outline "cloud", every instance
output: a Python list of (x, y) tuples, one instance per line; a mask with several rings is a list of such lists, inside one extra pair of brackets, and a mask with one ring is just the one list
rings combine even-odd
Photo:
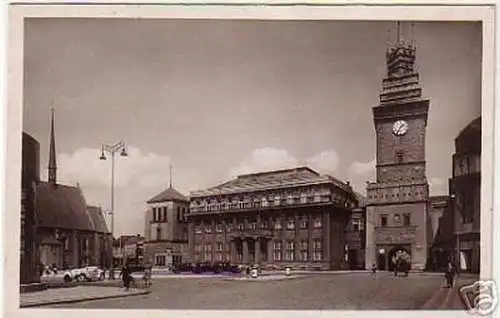
[(349, 166), (348, 170), (348, 174), (356, 176), (357, 175), (364, 175), (375, 172), (376, 163), (376, 159), (374, 159), (368, 162), (363, 162), (355, 161)]
[(334, 149), (332, 149), (320, 153), (306, 160), (306, 161), (312, 168), (317, 170), (322, 173), (331, 173), (335, 172), (338, 168), (339, 164), (339, 157), (337, 153)]
[[(116, 154), (115, 161), (115, 186), (126, 186), (132, 184), (147, 186), (152, 186), (164, 183), (168, 180), (169, 166), (171, 161), (169, 156), (164, 156), (153, 153), (143, 154), (141, 150), (135, 147), (127, 147), (128, 157), (122, 157)], [(100, 149), (85, 148), (81, 148), (70, 154), (63, 153), (59, 154), (57, 158), (59, 180), (63, 183), (75, 184), (78, 182), (82, 184), (102, 185), (109, 186), (111, 181), (111, 158), (107, 153), (107, 160), (99, 160)]]
[(300, 160), (290, 154), (287, 150), (270, 147), (265, 147), (263, 148), (255, 149), (248, 159), (244, 160), (235, 167), (229, 170), (232, 178), (238, 175), (252, 173), (275, 170), (293, 168), (299, 166), (308, 166), (316, 170), (321, 173), (331, 173), (337, 170), (339, 163), (339, 158), (337, 152), (333, 149), (324, 151), (318, 154), (312, 156), (304, 160)]

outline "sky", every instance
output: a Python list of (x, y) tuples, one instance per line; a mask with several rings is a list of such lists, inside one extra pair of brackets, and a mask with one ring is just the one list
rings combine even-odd
[[(169, 186), (169, 165), (173, 166), (172, 185), (186, 195), (231, 179), (240, 174), (307, 165), (319, 172), (350, 182), (357, 191), (365, 194), (365, 181), (375, 181), (375, 135), (371, 108), (378, 105), (382, 81), (386, 74), (385, 51), (396, 38), (396, 22), (328, 21), (281, 21), (101, 19), (39, 19), (25, 20), (23, 130), (40, 141), (42, 181), (47, 179), (51, 107), (55, 109), (56, 145), (59, 183), (80, 186), (88, 204), (99, 205), (106, 211), (110, 208), (111, 162), (99, 160), (101, 145), (125, 141), (129, 154), (127, 158), (117, 157), (115, 169), (115, 235), (143, 233), (146, 201)], [(409, 24), (403, 24), (402, 38), (414, 41), (417, 48), (417, 65), (425, 98), (430, 100), (426, 145), (427, 174), (432, 195), (448, 194), (447, 183), (452, 171), (451, 157), (454, 151), (454, 140), (460, 130), (481, 113), (481, 24), (472, 22), (416, 22), (411, 33)]]

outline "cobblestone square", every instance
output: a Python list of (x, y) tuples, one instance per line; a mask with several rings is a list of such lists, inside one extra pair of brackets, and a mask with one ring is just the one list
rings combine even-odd
[(124, 298), (50, 306), (56, 308), (87, 308), (116, 309), (120, 308), (141, 309), (208, 309), (231, 310), (260, 309), (303, 310), (341, 309), (345, 310), (354, 309), (420, 309), (434, 294), (440, 290), (443, 283), (442, 275), (411, 274), (407, 277), (396, 277), (391, 273), (384, 272), (373, 275), (366, 273), (334, 274), (311, 275), (297, 279), (252, 282), (202, 278), (198, 279), (166, 278), (158, 278), (154, 280), (151, 294)]

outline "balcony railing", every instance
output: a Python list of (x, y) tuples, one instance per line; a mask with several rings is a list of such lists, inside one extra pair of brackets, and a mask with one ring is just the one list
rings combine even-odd
[(258, 209), (261, 210), (270, 210), (278, 208), (291, 207), (297, 208), (302, 207), (320, 205), (327, 205), (332, 204), (337, 207), (346, 208), (347, 206), (347, 202), (342, 200), (332, 200), (332, 196), (324, 196), (310, 200), (286, 200), (286, 199), (278, 201), (254, 202), (233, 203), (225, 204), (213, 205), (191, 206), (189, 214), (204, 214), (230, 212), (246, 211)]

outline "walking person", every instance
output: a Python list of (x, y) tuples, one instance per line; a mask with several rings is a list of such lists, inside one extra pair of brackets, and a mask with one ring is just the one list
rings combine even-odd
[(446, 286), (447, 288), (451, 288), (453, 287), (456, 273), (456, 269), (454, 265), (451, 261), (449, 261), (447, 267), (446, 273), (445, 274), (446, 282)]
[(131, 278), (131, 274), (128, 265), (124, 265), (120, 274), (121, 277), (126, 291), (128, 291), (130, 286)]
[(375, 275), (376, 273), (377, 267), (375, 263), (373, 263), (372, 266), (372, 275)]
[(145, 287), (150, 287), (152, 283), (152, 270), (151, 266), (146, 266), (144, 270), (144, 273), (143, 278)]

